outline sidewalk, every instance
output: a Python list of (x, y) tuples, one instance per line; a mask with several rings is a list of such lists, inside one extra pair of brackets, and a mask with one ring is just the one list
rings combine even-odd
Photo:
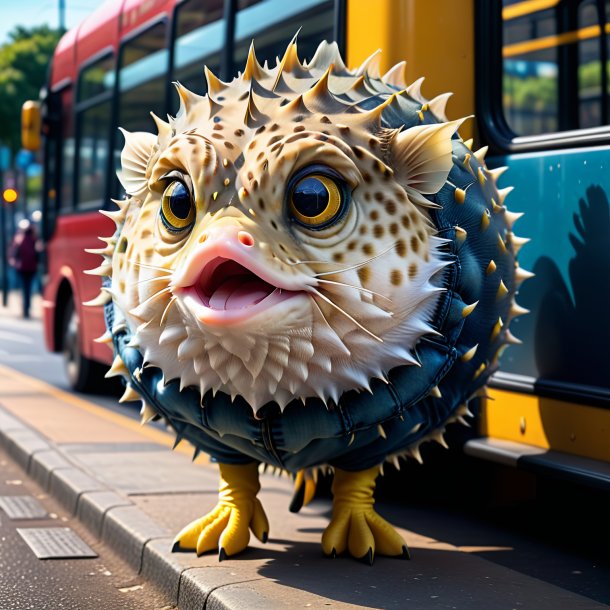
[[(5, 317), (9, 317), (22, 319), (22, 295), (20, 290), (11, 290), (8, 294), (7, 307), (3, 307), (0, 301), (0, 316)], [(30, 319), (39, 320), (42, 318), (42, 296), (37, 293), (32, 295), (30, 314)]]
[(290, 479), (261, 475), (261, 499), (271, 523), (270, 539), (266, 546), (251, 538), (251, 548), (238, 557), (219, 563), (215, 553), (198, 558), (192, 553), (170, 553), (173, 535), (184, 525), (211, 509), (216, 503), (217, 473), (201, 456), (194, 465), (185, 446), (171, 453), (172, 436), (129, 419), (0, 365), (0, 442), (30, 475), (79, 518), (100, 539), (115, 549), (131, 566), (163, 590), (181, 610), (199, 609), (302, 608), (507, 608), (603, 608), (595, 601), (485, 559), (483, 555), (514, 550), (491, 543), (456, 546), (404, 527), (443, 532), (423, 510), (379, 505), (379, 512), (399, 526), (412, 551), (411, 562), (377, 557), (373, 568), (348, 558), (324, 559), (320, 549), (320, 537), (330, 513), (330, 501), (317, 500), (296, 515), (287, 512), (293, 488)]

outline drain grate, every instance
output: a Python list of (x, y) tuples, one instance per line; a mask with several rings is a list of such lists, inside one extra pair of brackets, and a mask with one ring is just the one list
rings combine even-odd
[(0, 507), (11, 520), (28, 519), (45, 519), (49, 514), (35, 497), (23, 495), (25, 496), (0, 496)]
[(58, 559), (81, 558), (90, 558), (99, 556), (73, 531), (69, 528), (50, 527), (52, 528), (17, 528), (17, 531), (30, 548), (39, 559)]

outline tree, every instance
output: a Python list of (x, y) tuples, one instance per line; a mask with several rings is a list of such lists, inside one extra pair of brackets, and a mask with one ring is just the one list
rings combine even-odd
[(0, 142), (9, 145), (14, 153), (20, 148), (20, 115), (22, 103), (29, 99), (38, 99), (40, 90), (47, 80), (48, 66), (55, 48), (61, 36), (61, 32), (44, 25), (31, 28), (17, 26), (9, 35), (9, 42), (0, 47)]

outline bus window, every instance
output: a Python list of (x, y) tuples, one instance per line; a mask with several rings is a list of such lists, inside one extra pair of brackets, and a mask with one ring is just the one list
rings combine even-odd
[(109, 55), (90, 65), (83, 70), (80, 75), (78, 93), (78, 102), (85, 100), (90, 99), (98, 95), (111, 91), (114, 85), (115, 75), (115, 65), (114, 56)]
[(503, 68), (502, 100), (505, 119), (511, 130), (518, 136), (531, 136), (552, 132), (594, 127), (608, 124), (608, 76), (602, 65), (607, 64), (608, 42), (605, 10), (603, 4), (594, 0), (544, 0), (537, 3), (511, 0), (503, 0), (503, 46), (502, 50)]
[[(61, 177), (60, 208), (62, 212), (68, 212), (72, 210), (74, 205), (74, 196), (73, 187), (75, 155), (75, 145), (73, 121), (71, 112), (67, 112), (63, 117), (61, 139)], [(72, 96), (72, 87), (67, 87), (60, 92), (62, 109), (70, 109), (73, 107)]]
[[(161, 22), (148, 29), (123, 45), (118, 80), (118, 108), (117, 125), (129, 131), (150, 131), (154, 127), (149, 112), (154, 112), (157, 116), (164, 117), (165, 113), (169, 54), (166, 44), (166, 36), (167, 26), (165, 22)], [(120, 155), (123, 145), (123, 136), (115, 136), (114, 164), (116, 169), (120, 169)], [(122, 191), (119, 182), (115, 179), (112, 196), (121, 196)]]
[(79, 151), (78, 162), (78, 191), (77, 208), (82, 209), (99, 208), (103, 206), (103, 200), (106, 190), (106, 175), (108, 162), (111, 113), (111, 104), (109, 100), (95, 105), (78, 114)]
[(111, 117), (111, 100), (114, 81), (114, 56), (109, 55), (85, 67), (79, 76), (76, 112), (77, 118), (78, 148), (77, 167), (77, 209), (95, 209), (103, 206), (103, 202), (106, 195), (106, 179), (108, 164)]
[[(189, 0), (178, 7), (176, 19), (176, 36), (174, 50), (174, 63), (173, 80), (179, 81), (190, 90), (201, 95), (206, 94), (206, 83), (202, 67), (206, 64), (215, 74), (219, 73), (221, 51), (224, 45), (223, 0)], [(177, 94), (173, 91), (171, 108), (177, 108), (179, 103)]]
[(283, 0), (239, 0), (236, 18), (236, 40), (233, 65), (235, 70), (243, 70), (251, 40), (255, 40), (257, 58), (262, 65), (266, 60), (271, 67), (275, 66), (277, 57), (282, 57), (287, 44), (302, 26), (298, 39), (299, 56), (302, 61), (311, 59), (319, 43), (323, 40), (333, 41), (334, 3), (330, 1), (312, 0), (303, 0), (299, 2), (287, 2)]

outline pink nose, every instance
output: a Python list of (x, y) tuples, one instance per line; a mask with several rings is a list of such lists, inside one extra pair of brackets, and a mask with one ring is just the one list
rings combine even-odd
[(243, 245), (247, 247), (252, 247), (254, 244), (254, 239), (250, 233), (246, 231), (239, 231), (237, 235), (238, 241)]

